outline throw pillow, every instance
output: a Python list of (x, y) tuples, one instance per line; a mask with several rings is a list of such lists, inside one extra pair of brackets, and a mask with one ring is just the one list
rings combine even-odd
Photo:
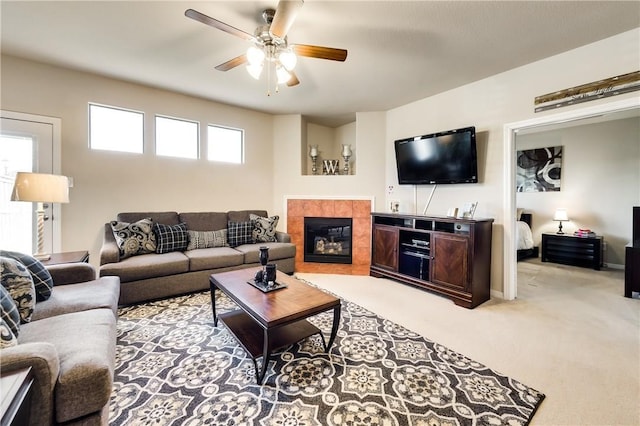
[(133, 223), (113, 221), (110, 224), (119, 249), (121, 259), (141, 254), (154, 253), (156, 250), (156, 243), (155, 236), (153, 232), (153, 220), (150, 218), (146, 218)]
[(14, 336), (18, 336), (20, 323), (20, 315), (16, 304), (7, 290), (4, 286), (0, 285), (0, 310), (2, 323), (8, 327)]
[(188, 230), (189, 240), (186, 250), (202, 249), (204, 248), (223, 247), (228, 246), (227, 239), (227, 229), (221, 229), (223, 230), (209, 231), (194, 231)]
[(167, 225), (156, 223), (154, 225), (154, 231), (156, 239), (156, 253), (160, 254), (175, 251), (183, 251), (187, 248), (188, 242), (188, 235), (187, 228), (185, 223), (181, 223), (177, 225)]
[(276, 242), (276, 228), (279, 220), (279, 216), (265, 217), (258, 216), (254, 214), (250, 214), (250, 218), (255, 224), (254, 228), (252, 232), (253, 238), (255, 242)]
[(37, 259), (30, 255), (16, 252), (0, 250), (0, 256), (12, 258), (20, 262), (25, 265), (31, 275), (34, 283), (36, 294), (36, 302), (47, 300), (51, 295), (54, 283), (51, 275), (44, 265)]
[(26, 268), (22, 263), (7, 257), (0, 257), (0, 282), (10, 295), (17, 306), (21, 323), (28, 323), (31, 319), (36, 301), (35, 290), (34, 284), (30, 274)]
[(2, 318), (0, 321), (0, 349), (11, 347), (17, 345), (17, 338), (9, 327)]
[(248, 244), (253, 243), (253, 229), (255, 225), (253, 221), (248, 221), (246, 222), (228, 222), (227, 234), (229, 246), (234, 247), (244, 244)]

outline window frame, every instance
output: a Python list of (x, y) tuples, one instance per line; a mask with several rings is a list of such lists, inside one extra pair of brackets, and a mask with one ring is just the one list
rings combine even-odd
[[(200, 122), (196, 120), (192, 120), (178, 117), (160, 114), (154, 114), (154, 153), (156, 157), (173, 158), (183, 159), (188, 160), (196, 160), (200, 159), (201, 147), (200, 126)], [(176, 155), (158, 154), (158, 118), (180, 122), (187, 123), (191, 123), (196, 125), (195, 146), (195, 157), (175, 156)]]
[[(221, 163), (237, 165), (241, 165), (245, 164), (245, 129), (209, 123), (207, 125), (207, 138), (206, 142), (207, 146), (207, 161)], [(235, 131), (240, 133), (240, 143), (239, 162), (231, 161), (224, 160), (216, 158), (211, 158), (212, 151), (211, 146), (212, 142), (210, 138), (210, 129), (212, 128)]]
[[(134, 110), (134, 109), (92, 102), (88, 102), (87, 116), (88, 134), (88, 146), (90, 150), (112, 152), (141, 155), (145, 153), (145, 138), (146, 134), (145, 129), (145, 119), (146, 115), (144, 111)], [(116, 149), (105, 147), (93, 147), (92, 128), (92, 107), (107, 109), (140, 115), (141, 119), (140, 150), (128, 150)]]

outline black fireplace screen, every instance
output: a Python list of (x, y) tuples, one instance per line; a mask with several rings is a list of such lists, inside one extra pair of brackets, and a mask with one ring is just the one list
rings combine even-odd
[(304, 261), (307, 262), (352, 264), (352, 218), (304, 217)]

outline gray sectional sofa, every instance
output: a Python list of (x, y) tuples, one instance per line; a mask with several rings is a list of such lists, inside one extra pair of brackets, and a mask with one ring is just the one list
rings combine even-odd
[(51, 274), (54, 286), (50, 298), (36, 303), (30, 322), (20, 325), (17, 345), (1, 349), (0, 368), (3, 374), (30, 367), (33, 379), (29, 425), (43, 426), (56, 424), (75, 425), (106, 425), (108, 421), (108, 409), (113, 383), (116, 341), (117, 304), (120, 286), (118, 277), (96, 278), (95, 268), (86, 263), (52, 265), (47, 268)]
[[(124, 305), (209, 289), (209, 275), (215, 272), (221, 272), (259, 265), (259, 247), (264, 246), (269, 247), (269, 263), (276, 263), (279, 271), (289, 274), (294, 272), (296, 249), (289, 235), (279, 231), (275, 232), (276, 242), (260, 242), (220, 247), (200, 248), (189, 250), (142, 254), (122, 258), (110, 222), (104, 225), (104, 237), (100, 255), (99, 276), (119, 276), (121, 284), (119, 304)], [(229, 223), (249, 223), (251, 214), (265, 218), (269, 216), (265, 210), (242, 210), (244, 211), (180, 213), (176, 212), (126, 212), (117, 214), (117, 222), (133, 223), (149, 217), (155, 223), (173, 226), (184, 223), (189, 231), (218, 231), (227, 229)]]

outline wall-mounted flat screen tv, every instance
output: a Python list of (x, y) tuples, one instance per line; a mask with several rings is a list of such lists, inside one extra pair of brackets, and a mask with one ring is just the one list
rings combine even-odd
[(395, 141), (395, 151), (399, 184), (441, 184), (474, 183), (478, 182), (475, 126), (398, 140)]

